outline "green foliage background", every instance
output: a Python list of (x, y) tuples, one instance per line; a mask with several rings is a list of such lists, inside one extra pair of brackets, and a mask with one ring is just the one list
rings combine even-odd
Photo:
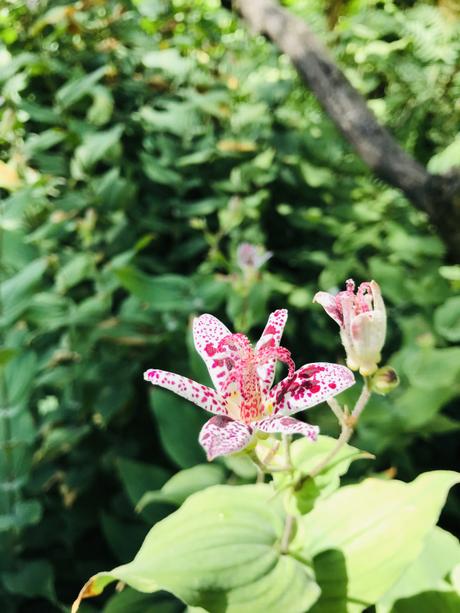
[[(206, 461), (195, 437), (205, 418), (197, 409), (165, 393), (151, 398), (141, 373), (148, 367), (161, 367), (207, 381), (190, 339), (190, 318), (211, 311), (239, 330), (257, 336), (270, 309), (287, 306), (291, 310), (285, 340), (298, 364), (319, 360), (344, 361), (336, 326), (310, 301), (317, 290), (339, 288), (347, 277), (379, 281), (389, 309), (389, 335), (384, 358), (398, 370), (403, 384), (390, 398), (373, 397), (360, 423), (355, 445), (378, 455), (374, 464), (358, 465), (351, 477), (390, 469), (405, 481), (430, 468), (453, 468), (458, 451), (455, 403), (460, 391), (460, 268), (443, 264), (444, 248), (425, 218), (399, 194), (371, 176), (345, 143), (285, 58), (260, 37), (253, 37), (217, 0), (37, 2), (3, 2), (0, 12), (1, 151), (1, 264), (0, 548), (0, 607), (2, 611), (58, 611), (70, 603), (89, 574), (131, 559), (151, 524), (170, 513), (182, 500), (165, 499), (136, 513), (134, 507), (146, 491), (157, 490), (177, 471)], [(340, 7), (341, 19), (330, 29), (331, 3), (290, 0), (289, 7), (307, 18), (328, 44), (354, 85), (364, 93), (379, 119), (387, 124), (406, 149), (435, 172), (443, 172), (459, 163), (460, 38), (456, 13), (424, 2), (349, 2)], [(236, 248), (243, 240), (266, 247), (274, 256), (256, 276), (244, 277), (236, 262)], [(252, 481), (248, 467), (233, 459), (206, 473), (203, 484)], [(169, 597), (146, 597), (140, 605), (130, 600), (130, 610), (180, 611), (182, 606)], [(335, 436), (334, 420), (320, 407), (309, 414), (309, 420)], [(459, 517), (453, 496), (442, 521), (452, 531)], [(119, 610), (114, 600), (104, 611)]]

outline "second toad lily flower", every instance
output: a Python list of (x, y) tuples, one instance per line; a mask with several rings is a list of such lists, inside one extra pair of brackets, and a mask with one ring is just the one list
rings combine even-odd
[(340, 327), (340, 336), (347, 355), (347, 365), (353, 370), (359, 370), (362, 375), (367, 376), (375, 372), (381, 359), (381, 351), (384, 344), (386, 332), (386, 310), (379, 286), (375, 281), (362, 283), (356, 292), (353, 279), (348, 279), (346, 283), (346, 290), (334, 295), (324, 292), (319, 292), (314, 296), (313, 301), (319, 303), (327, 313)]
[[(301, 434), (316, 441), (319, 429), (290, 416), (332, 397), (354, 384), (354, 376), (348, 368), (340, 365), (325, 363), (306, 364), (295, 372), (295, 365), (288, 350), (280, 346), (280, 341), (287, 317), (287, 311), (283, 309), (271, 314), (260, 339), (254, 349), (244, 334), (232, 334), (218, 319), (206, 313), (194, 320), (193, 331), (196, 349), (207, 365), (215, 390), (185, 377), (161, 370), (151, 369), (144, 372), (144, 379), (178, 394), (214, 415), (203, 427), (199, 436), (200, 443), (207, 453), (208, 460), (242, 450), (250, 443), (256, 431), (267, 433)], [(272, 388), (277, 359), (288, 366), (288, 376)]]

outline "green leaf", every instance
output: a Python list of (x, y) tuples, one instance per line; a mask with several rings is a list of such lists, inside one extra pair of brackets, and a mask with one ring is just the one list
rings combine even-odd
[(17, 349), (13, 348), (4, 347), (0, 348), (0, 366), (2, 366), (11, 360), (17, 353)]
[(454, 386), (458, 381), (458, 376), (460, 373), (460, 347), (450, 347), (441, 349), (424, 348), (410, 353), (403, 363), (404, 370), (411, 384), (416, 387), (425, 389), (430, 391), (436, 388), (449, 388)]
[(411, 483), (368, 479), (360, 484), (343, 487), (327, 498), (317, 503), (313, 511), (301, 519), (298, 532), (291, 547), (305, 559), (313, 559), (316, 574), (323, 590), (320, 599), (313, 609), (314, 613), (337, 611), (351, 603), (363, 603), (355, 606), (360, 611), (379, 600), (396, 582), (421, 553), (425, 539), (431, 532), (438, 518), (450, 487), (460, 481), (460, 474), (447, 471), (434, 471), (422, 475)]
[(189, 498), (180, 509), (158, 524), (150, 531), (137, 555), (131, 563), (116, 568), (109, 572), (96, 575), (87, 583), (80, 594), (80, 598), (100, 593), (107, 584), (117, 579), (142, 592), (155, 592), (162, 589), (172, 593), (189, 605), (201, 607), (214, 613), (239, 613), (249, 610), (254, 613), (285, 610), (291, 613), (304, 613), (318, 597), (319, 590), (308, 568), (296, 560), (279, 552), (279, 545), (284, 523), (280, 507), (273, 502), (273, 490), (265, 485), (237, 487), (225, 486), (212, 487)]
[[(125, 490), (134, 507), (139, 503), (146, 493), (153, 489), (157, 490), (161, 488), (169, 476), (169, 472), (160, 467), (122, 458), (119, 458), (116, 463)], [(142, 516), (151, 525), (161, 519), (171, 511), (171, 507), (164, 505), (170, 503), (167, 499), (158, 501), (166, 504), (143, 510), (142, 508)]]
[(460, 132), (450, 144), (430, 159), (428, 163), (428, 170), (433, 173), (439, 174), (443, 174), (456, 167), (460, 166)]
[(403, 598), (408, 598), (422, 592), (441, 590), (449, 585), (443, 580), (460, 561), (460, 545), (458, 539), (451, 534), (439, 528), (435, 527), (425, 540), (423, 548), (420, 554), (399, 579), (377, 604), (377, 613), (390, 613), (395, 602)]
[(146, 528), (143, 523), (121, 520), (107, 513), (102, 512), (100, 515), (100, 522), (105, 539), (108, 545), (115, 555), (117, 560), (124, 562), (134, 556), (144, 539), (146, 532)]
[[(294, 491), (290, 488), (286, 494), (286, 503), (290, 512), (294, 514), (304, 514), (310, 511), (317, 500), (328, 495), (338, 488), (340, 484), (340, 477), (347, 472), (350, 464), (355, 460), (373, 457), (349, 445), (344, 445), (334, 458), (333, 462), (329, 463), (315, 478), (305, 480), (301, 488)], [(319, 436), (317, 441), (313, 444), (303, 437), (291, 443), (291, 458), (292, 464), (296, 471), (295, 479), (307, 474), (323, 460), (337, 444), (337, 440), (327, 436)], [(282, 488), (289, 477), (275, 473), (274, 478), (277, 487)], [(282, 453), (278, 453), (278, 458), (283, 462)]]
[(201, 409), (168, 391), (156, 388), (151, 392), (151, 406), (158, 425), (161, 442), (164, 449), (173, 462), (181, 468), (187, 468), (205, 462), (205, 454), (198, 442), (198, 434), (210, 415)]
[(112, 596), (103, 610), (103, 613), (183, 613), (183, 605), (178, 601), (165, 594), (142, 594), (130, 588), (125, 588), (123, 591)]
[(181, 175), (171, 168), (165, 166), (155, 157), (142, 152), (140, 157), (142, 162), (143, 169), (147, 177), (156, 183), (169, 186), (176, 186), (181, 185), (182, 179)]
[(179, 506), (191, 495), (208, 487), (220, 484), (224, 481), (225, 475), (225, 470), (217, 464), (204, 464), (195, 466), (191, 468), (180, 471), (165, 483), (162, 488), (155, 491), (150, 491), (144, 494), (137, 504), (137, 509), (141, 510), (146, 506), (156, 502), (164, 502), (173, 504)]
[(78, 253), (69, 260), (58, 272), (55, 279), (56, 289), (59, 293), (64, 293), (69, 289), (76, 285), (86, 278), (91, 278), (94, 274), (95, 270), (94, 259), (92, 255), (85, 253)]
[(56, 100), (58, 104), (62, 109), (66, 109), (78, 101), (83, 97), (91, 93), (94, 86), (105, 74), (107, 70), (107, 66), (102, 66), (93, 72), (76, 79), (74, 79), (67, 83), (56, 92)]
[(13, 529), (17, 530), (21, 530), (27, 526), (33, 525), (38, 523), (42, 516), (42, 505), (37, 501), (33, 500), (19, 501), (15, 506), (14, 515), (13, 513), (0, 515), (0, 532)]
[(158, 69), (175, 77), (181, 78), (185, 77), (190, 70), (192, 66), (191, 60), (180, 55), (180, 54), (176, 49), (172, 48), (173, 49), (165, 49), (157, 51), (148, 51), (143, 57), (142, 62), (147, 68)]
[(406, 599), (402, 599), (397, 601), (391, 611), (391, 613), (457, 613), (460, 609), (460, 597), (458, 593), (451, 591), (430, 591), (421, 593)]
[(46, 130), (39, 134), (34, 134), (29, 137), (24, 146), (25, 152), (28, 156), (33, 156), (35, 153), (47, 150), (60, 143), (66, 138), (66, 132), (61, 129), (51, 128), (53, 129)]
[(109, 152), (119, 141), (124, 129), (123, 125), (115, 125), (110, 129), (98, 132), (86, 134), (83, 138), (82, 144), (76, 149), (74, 158), (72, 162), (72, 175), (77, 179), (83, 178), (85, 172), (92, 168), (97, 162), (105, 157)]
[(74, 425), (65, 427), (65, 426), (56, 427), (49, 431), (44, 439), (42, 444), (36, 453), (35, 458), (37, 461), (50, 460), (65, 454), (69, 454), (69, 449), (76, 447), (80, 441), (86, 437), (90, 432), (90, 427), (87, 425), (77, 426)]
[(131, 266), (115, 269), (114, 273), (123, 287), (138, 298), (147, 303), (152, 310), (157, 311), (183, 310), (188, 311), (193, 309), (193, 304), (191, 304), (191, 285), (189, 280), (178, 275), (163, 275), (154, 277), (149, 276)]
[(54, 589), (54, 576), (53, 569), (50, 563), (44, 560), (36, 560), (32, 561), (22, 562), (21, 567), (15, 572), (4, 572), (1, 577), (3, 584), (9, 593), (30, 597), (42, 597), (52, 601), (56, 601), (56, 597)]
[(37, 370), (37, 356), (34, 352), (30, 351), (23, 351), (10, 361), (5, 367), (6, 395), (10, 406), (14, 406), (24, 401), (29, 395), (32, 389), (34, 383)]
[(160, 132), (169, 132), (181, 137), (190, 137), (198, 131), (202, 129), (198, 114), (192, 105), (182, 102), (170, 101), (163, 103), (163, 109), (159, 110), (155, 109), (150, 106), (144, 106), (139, 111), (139, 115), (148, 128)]
[(124, 486), (133, 505), (137, 504), (146, 491), (155, 488), (160, 488), (168, 478), (168, 472), (164, 469), (160, 467), (122, 458), (118, 458), (116, 462), (118, 470)]
[(456, 296), (449, 299), (435, 311), (434, 320), (435, 328), (438, 333), (449, 341), (455, 342), (460, 341), (460, 296)]
[(2, 297), (3, 316), (0, 320), (0, 325), (8, 325), (14, 321), (27, 308), (31, 296), (42, 279), (48, 263), (44, 257), (33, 261), (16, 274), (5, 281), (0, 286), (0, 293)]
[(88, 110), (87, 117), (88, 121), (93, 124), (99, 126), (106, 124), (111, 117), (113, 111), (114, 103), (112, 95), (110, 91), (107, 87), (97, 86), (93, 88), (92, 94), (93, 98), (93, 103)]

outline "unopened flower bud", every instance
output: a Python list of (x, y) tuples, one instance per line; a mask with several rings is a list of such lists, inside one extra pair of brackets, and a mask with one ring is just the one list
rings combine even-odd
[(399, 385), (400, 381), (397, 373), (395, 369), (390, 366), (384, 366), (386, 367), (379, 368), (372, 377), (370, 384), (372, 391), (382, 395), (386, 395), (395, 389)]

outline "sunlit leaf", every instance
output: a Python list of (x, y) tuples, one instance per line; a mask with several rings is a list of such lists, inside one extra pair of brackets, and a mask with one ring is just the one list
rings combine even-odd
[[(236, 613), (248, 607), (255, 613), (270, 610), (287, 610), (297, 613), (307, 610), (318, 597), (319, 590), (309, 569), (293, 558), (280, 554), (278, 546), (283, 528), (282, 514), (277, 504), (267, 504), (273, 493), (269, 486), (260, 485), (235, 487), (217, 486), (194, 495), (176, 512), (158, 524), (151, 530), (134, 560), (109, 572), (96, 574), (81, 591), (80, 598), (98, 594), (110, 583), (118, 579), (141, 591), (154, 592), (163, 589), (171, 592), (190, 605), (203, 607), (216, 613)], [(77, 610), (78, 600), (73, 610)]]

